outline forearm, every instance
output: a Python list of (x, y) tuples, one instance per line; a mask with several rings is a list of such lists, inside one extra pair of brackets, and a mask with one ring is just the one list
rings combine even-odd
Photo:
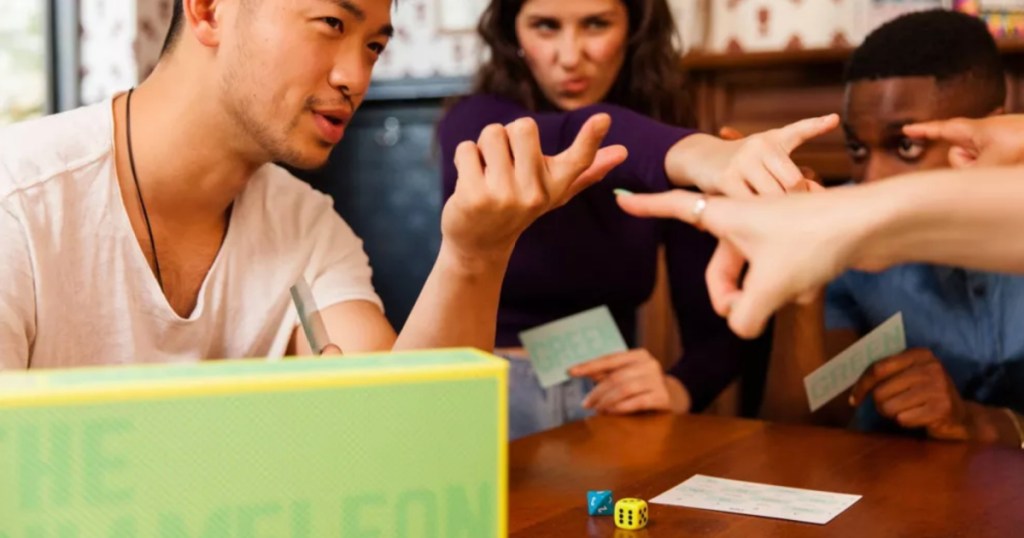
[(1019, 176), (1024, 172), (1024, 167), (956, 171), (948, 170), (916, 174), (905, 178), (835, 193), (838, 211), (839, 207), (855, 208), (857, 217), (865, 224), (852, 253), (852, 265), (863, 268), (878, 269), (901, 263), (914, 262), (954, 265), (981, 270), (1024, 273), (1024, 235), (1015, 232), (1024, 228), (1024, 212), (1020, 209), (1024, 196), (1024, 183)]
[(437, 261), (395, 345), (395, 350), (458, 347), (472, 347), (488, 351), (494, 348), (498, 304), (501, 287), (511, 250), (487, 258), (463, 256), (443, 242)]
[(821, 422), (821, 417), (812, 415), (808, 405), (803, 382), (804, 378), (826, 362), (827, 358), (825, 350), (823, 305), (820, 300), (811, 305), (790, 305), (779, 312), (776, 317), (775, 336), (766, 379), (766, 388), (761, 410), (762, 418), (775, 421), (803, 423)]
[(669, 156), (680, 143), (694, 137), (708, 137), (692, 130), (664, 124), (628, 109), (608, 104), (598, 104), (570, 112), (540, 114), (536, 116), (546, 151), (559, 152), (568, 147), (583, 124), (592, 116), (599, 113), (607, 114), (613, 119), (603, 145), (623, 145), (628, 149), (629, 155), (625, 162), (614, 170), (610, 178), (618, 185), (649, 192), (661, 192), (673, 186), (691, 186), (690, 182), (680, 183), (669, 174)]
[(775, 343), (766, 377), (766, 390), (761, 412), (762, 418), (784, 422), (804, 423), (839, 427), (849, 425), (855, 410), (849, 405), (845, 394), (832, 400), (816, 411), (810, 412), (804, 379), (829, 361), (833, 357), (857, 340), (857, 334), (851, 330), (827, 330), (825, 311), (825, 297), (823, 293), (814, 303), (807, 305), (790, 305), (776, 315)]
[(682, 187), (694, 186), (706, 193), (742, 196), (806, 190), (805, 176), (792, 161), (790, 153), (806, 141), (826, 133), (838, 125), (839, 117), (834, 115), (806, 119), (779, 128), (761, 132), (739, 140), (725, 140), (709, 135), (695, 135), (681, 141), (671, 148), (666, 159), (666, 171), (673, 184)]
[(682, 188), (699, 186), (720, 173), (728, 164), (728, 160), (723, 161), (721, 156), (726, 154), (719, 149), (729, 145), (736, 146), (737, 142), (725, 141), (707, 134), (697, 133), (680, 140), (670, 148), (665, 157), (665, 172), (672, 185)]
[(569, 147), (582, 126), (593, 116), (600, 113), (610, 115), (612, 122), (602, 145), (624, 145), (630, 152), (626, 161), (616, 169), (611, 179), (622, 180), (621, 186), (640, 192), (662, 192), (671, 186), (666, 174), (666, 156), (672, 146), (694, 134), (694, 130), (665, 124), (624, 107), (605, 103), (601, 103), (566, 112), (536, 112), (528, 110), (518, 103), (487, 95), (477, 95), (462, 102), (450, 110), (439, 126), (438, 135), (440, 142), (446, 193), (450, 195), (454, 188), (455, 171), (452, 159), (459, 143), (466, 140), (477, 140), (485, 126), (492, 123), (507, 124), (521, 118), (529, 117), (535, 120), (540, 131), (542, 146), (547, 155), (557, 154)]

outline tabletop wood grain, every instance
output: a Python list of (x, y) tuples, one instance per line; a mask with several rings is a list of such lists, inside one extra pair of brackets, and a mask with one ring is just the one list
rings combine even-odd
[[(840, 430), (781, 425), (718, 417), (661, 415), (629, 418), (597, 417), (514, 442), (510, 446), (510, 535), (517, 537), (695, 537), (826, 536), (887, 537), (1024, 536), (1024, 451), (878, 435), (863, 435)], [(696, 474), (858, 495), (864, 498), (824, 526), (652, 504), (650, 525), (642, 531), (617, 530), (610, 517), (587, 517), (586, 491), (610, 488), (616, 497), (652, 498)]]

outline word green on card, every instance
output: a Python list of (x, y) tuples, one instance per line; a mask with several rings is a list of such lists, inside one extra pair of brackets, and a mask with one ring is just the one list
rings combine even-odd
[(854, 385), (857, 381), (871, 365), (878, 361), (903, 352), (907, 347), (902, 313), (898, 313), (805, 378), (804, 382), (811, 410), (815, 411), (840, 394)]
[(571, 367), (606, 355), (627, 351), (627, 346), (607, 306), (602, 306), (519, 333), (521, 341), (529, 355), (541, 385), (547, 388), (569, 380), (567, 370)]

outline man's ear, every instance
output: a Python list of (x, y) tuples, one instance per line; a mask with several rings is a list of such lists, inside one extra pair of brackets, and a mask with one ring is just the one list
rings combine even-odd
[(220, 0), (183, 0), (183, 11), (185, 22), (184, 33), (191, 33), (203, 45), (209, 47), (217, 47), (220, 43), (220, 21), (218, 15), (218, 11), (224, 3)]
[(1001, 106), (999, 107), (998, 107), (988, 114), (988, 117), (1004, 115), (1006, 112), (1005, 106)]

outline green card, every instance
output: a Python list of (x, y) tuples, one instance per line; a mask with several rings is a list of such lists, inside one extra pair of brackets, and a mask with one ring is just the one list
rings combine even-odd
[(867, 369), (876, 362), (905, 351), (907, 347), (902, 313), (898, 313), (870, 333), (809, 375), (804, 380), (811, 411), (815, 411), (840, 394), (854, 385)]
[(547, 388), (569, 380), (567, 370), (575, 365), (610, 354), (622, 352), (628, 349), (622, 335), (607, 306), (602, 306), (519, 333), (521, 341), (529, 355), (542, 386)]

